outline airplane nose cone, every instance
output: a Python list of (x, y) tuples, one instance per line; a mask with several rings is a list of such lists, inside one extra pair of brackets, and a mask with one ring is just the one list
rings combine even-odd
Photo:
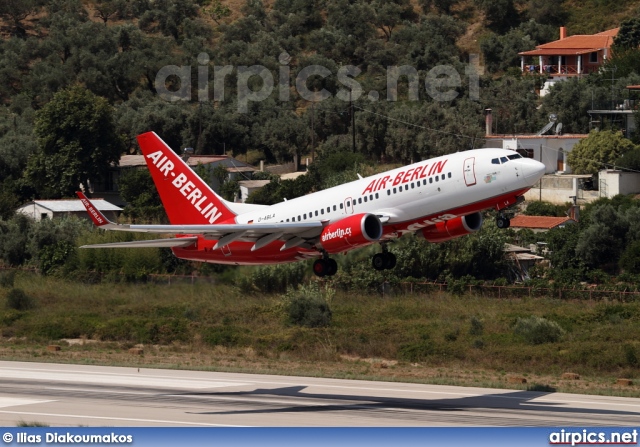
[(545, 169), (546, 169), (545, 165), (535, 160), (527, 159), (524, 167), (523, 168), (525, 179), (532, 183), (536, 183), (545, 173)]

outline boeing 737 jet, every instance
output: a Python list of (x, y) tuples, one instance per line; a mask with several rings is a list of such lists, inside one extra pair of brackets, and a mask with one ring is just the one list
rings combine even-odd
[(406, 233), (416, 233), (431, 242), (442, 242), (478, 231), (483, 223), (482, 210), (498, 209), (497, 225), (503, 229), (510, 225), (504, 210), (522, 200), (524, 195), (544, 174), (545, 166), (532, 159), (524, 158), (516, 152), (502, 149), (475, 149), (426, 160), (270, 206), (228, 202), (219, 196), (169, 147), (153, 132), (138, 135), (137, 139), (169, 219), (170, 225), (129, 225), (110, 222), (92, 204), (82, 192), (78, 194), (95, 225), (106, 230), (171, 234), (172, 238), (90, 245), (81, 248), (148, 247), (170, 247), (177, 258), (214, 263), (240, 265), (258, 265), (284, 263), (314, 258), (313, 271), (318, 276), (334, 275), (337, 270), (337, 262), (330, 256), (372, 244), (381, 244), (381, 252), (373, 256), (372, 265), (377, 270), (392, 269), (397, 260), (387, 247), (389, 241)]

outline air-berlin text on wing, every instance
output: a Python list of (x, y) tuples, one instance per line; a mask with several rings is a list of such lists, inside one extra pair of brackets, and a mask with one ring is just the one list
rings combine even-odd
[(381, 190), (390, 187), (399, 185), (426, 178), (430, 176), (442, 173), (443, 169), (449, 159), (436, 162), (431, 165), (426, 164), (404, 170), (399, 171), (393, 178), (389, 175), (372, 180), (362, 193), (363, 195)]
[(203, 195), (202, 191), (183, 173), (177, 173), (173, 172), (175, 165), (162, 151), (157, 151), (145, 156), (153, 161), (153, 165), (166, 177), (174, 177), (172, 185), (177, 188), (180, 192), (195, 208), (205, 219), (209, 219), (209, 223), (213, 224), (222, 214), (214, 204), (206, 195)]

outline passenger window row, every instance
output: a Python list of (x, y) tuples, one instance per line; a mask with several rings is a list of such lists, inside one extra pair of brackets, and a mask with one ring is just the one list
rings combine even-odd
[[(374, 194), (370, 194), (356, 199), (350, 200), (345, 203), (341, 203), (337, 205), (326, 207), (326, 214), (330, 213), (333, 208), (334, 213), (339, 208), (341, 211), (346, 206), (347, 208), (374, 200), (379, 198), (379, 192)], [(306, 220), (325, 215), (325, 208), (298, 215), (279, 222), (293, 222)], [(404, 191), (417, 188), (421, 186), (421, 182), (419, 181), (387, 189), (387, 195), (395, 194)], [(433, 176), (427, 179), (422, 179), (422, 186), (436, 182), (443, 181), (447, 178), (452, 178), (452, 174), (450, 173)]]

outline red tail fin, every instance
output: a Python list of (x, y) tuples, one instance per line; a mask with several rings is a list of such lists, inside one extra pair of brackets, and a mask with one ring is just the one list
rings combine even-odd
[(147, 132), (136, 137), (141, 148), (155, 184), (164, 206), (171, 224), (181, 225), (192, 224), (212, 224), (233, 221), (235, 214), (225, 205), (225, 201), (220, 197), (168, 146), (153, 132)]

